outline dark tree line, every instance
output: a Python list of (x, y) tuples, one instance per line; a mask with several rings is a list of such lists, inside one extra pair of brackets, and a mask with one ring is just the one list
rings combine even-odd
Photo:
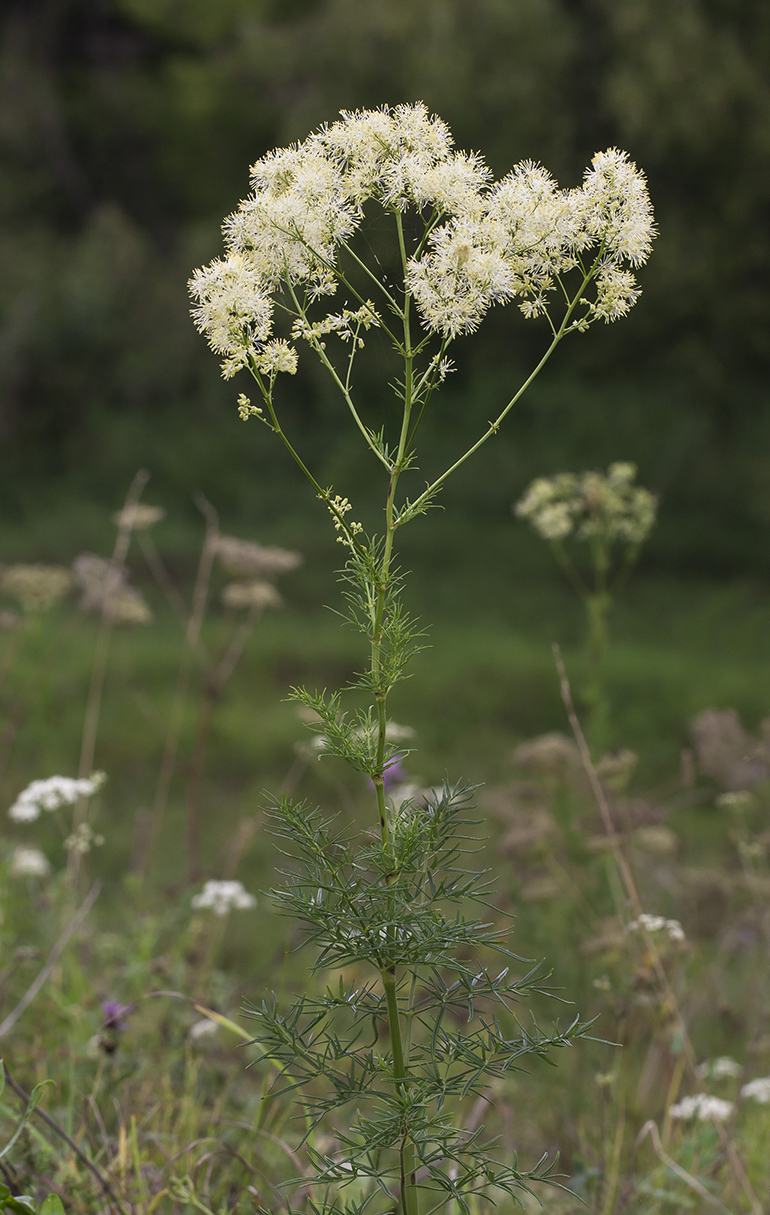
[[(528, 433), (538, 460), (588, 459), (606, 425), (596, 413), (616, 399), (630, 450), (607, 453), (644, 459), (665, 452), (656, 476), (672, 501), (720, 510), (726, 531), (770, 523), (767, 399), (770, 248), (770, 6), (758, 0), (400, 0), (4, 0), (0, 54), (0, 323), (0, 426), (6, 494), (13, 493), (14, 469), (27, 478), (51, 473), (106, 435), (157, 426), (175, 416), (204, 419), (233, 396), (188, 320), (185, 285), (189, 270), (218, 252), (220, 219), (246, 191), (247, 165), (270, 147), (302, 136), (341, 109), (421, 99), (450, 123), (460, 147), (481, 149), (498, 175), (522, 158), (540, 159), (564, 185), (577, 183), (594, 150), (614, 143), (626, 148), (647, 173), (661, 231), (656, 250), (642, 277), (645, 296), (630, 319), (572, 348), (560, 371), (585, 403), (586, 425), (562, 424), (560, 444), (524, 411), (519, 437)], [(511, 355), (511, 329), (495, 319), (462, 370), (457, 394), (480, 395)], [(311, 378), (294, 385), (294, 407), (308, 426), (324, 426), (326, 403)], [(543, 336), (521, 323), (514, 337), (525, 358)]]

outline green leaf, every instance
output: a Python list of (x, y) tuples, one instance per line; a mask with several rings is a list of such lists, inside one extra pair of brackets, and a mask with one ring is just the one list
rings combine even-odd
[(58, 1195), (52, 1193), (47, 1196), (42, 1205), (40, 1215), (65, 1215), (65, 1210), (61, 1200)]
[(36, 1205), (34, 1199), (30, 1196), (24, 1195), (13, 1197), (8, 1197), (3, 1200), (3, 1204), (6, 1209), (14, 1212), (18, 1215), (36, 1215)]

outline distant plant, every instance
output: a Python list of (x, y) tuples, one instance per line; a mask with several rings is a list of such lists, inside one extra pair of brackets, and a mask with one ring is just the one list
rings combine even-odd
[[(469, 814), (472, 789), (448, 784), (430, 798), (396, 805), (386, 796), (388, 766), (404, 751), (388, 740), (388, 698), (419, 648), (422, 631), (404, 607), (394, 545), (397, 530), (431, 508), (448, 478), (493, 435), (565, 335), (625, 315), (640, 293), (630, 267), (646, 261), (654, 232), (645, 179), (623, 151), (597, 153), (580, 188), (562, 191), (542, 167), (525, 161), (495, 185), (481, 157), (453, 151), (449, 128), (420, 104), (351, 113), (296, 145), (271, 152), (251, 168), (253, 191), (224, 225), (228, 256), (196, 272), (191, 282), (196, 324), (223, 359), (224, 378), (248, 369), (261, 395), (259, 404), (239, 395), (240, 417), (256, 416), (280, 439), (328, 510), (347, 557), (344, 572), (349, 619), (368, 641), (369, 663), (354, 685), (369, 705), (344, 709), (342, 695), (293, 690), (324, 736), (323, 753), (339, 756), (374, 785), (375, 830), (347, 831), (326, 814), (284, 797), (274, 808), (278, 834), (293, 861), (274, 897), (280, 910), (304, 924), (317, 953), (315, 968), (337, 971), (365, 964), (371, 977), (362, 983), (342, 979), (317, 997), (305, 994), (285, 1013), (273, 995), (251, 1013), (261, 1021), (258, 1040), (290, 1089), (300, 1086), (311, 1128), (338, 1110), (349, 1110), (333, 1150), (309, 1150), (315, 1168), (313, 1212), (360, 1212), (366, 1207), (415, 1215), (453, 1205), (467, 1214), (471, 1200), (516, 1193), (552, 1176), (554, 1162), (543, 1159), (530, 1171), (495, 1158), (481, 1128), (468, 1132), (455, 1107), (532, 1054), (543, 1056), (588, 1032), (578, 1019), (547, 1034), (521, 1027), (509, 1013), (520, 996), (549, 989), (539, 966), (515, 979), (503, 929), (467, 916), (472, 905), (487, 907), (490, 894), (484, 875), (469, 872), (464, 854), (475, 847)], [(536, 367), (472, 445), (422, 489), (401, 497), (401, 478), (417, 470), (417, 436), (434, 394), (452, 368), (448, 355), (456, 338), (474, 331), (492, 305), (515, 300), (526, 318), (544, 317), (552, 338)], [(367, 535), (347, 497), (320, 483), (283, 428), (274, 392), (279, 373), (297, 371), (296, 343), (306, 343), (329, 374), (384, 481), (384, 531)], [(354, 387), (355, 358), (372, 335), (393, 350), (400, 366), (392, 382), (399, 422), (369, 422)], [(378, 211), (394, 235), (399, 270), (394, 282), (372, 253), (372, 220)], [(341, 292), (344, 298), (332, 311), (328, 299)], [(366, 220), (366, 241), (353, 241)]]
[[(614, 597), (622, 587), (656, 519), (657, 498), (647, 489), (633, 484), (637, 469), (632, 462), (616, 462), (606, 472), (565, 473), (533, 480), (514, 508), (518, 516), (529, 520), (536, 532), (549, 543), (556, 559), (583, 602), (586, 611), (588, 656), (590, 672), (584, 698), (591, 712), (588, 732), (593, 748), (600, 754), (606, 742), (605, 734), (607, 710), (604, 683), (604, 664), (608, 643), (608, 618)], [(569, 540), (581, 543), (589, 550), (591, 567), (590, 577), (587, 581), (564, 543)]]

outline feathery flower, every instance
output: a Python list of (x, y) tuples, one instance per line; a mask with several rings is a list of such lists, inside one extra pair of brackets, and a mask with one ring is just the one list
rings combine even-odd
[(571, 322), (580, 329), (599, 319), (610, 321), (626, 314), (640, 292), (629, 269), (646, 261), (655, 232), (645, 178), (625, 153), (613, 148), (596, 154), (580, 188), (563, 191), (542, 166), (526, 160), (496, 184), (480, 155), (454, 150), (450, 129), (421, 102), (369, 111), (343, 111), (339, 120), (312, 133), (303, 141), (270, 152), (251, 167), (251, 193), (223, 223), (227, 256), (195, 272), (190, 282), (195, 323), (217, 353), (224, 355), (223, 373), (227, 379), (247, 364), (272, 377), (280, 371), (295, 372), (296, 354), (282, 339), (272, 345), (273, 295), (284, 290), (292, 298), (300, 335), (317, 345), (323, 332), (351, 333), (334, 318), (308, 323), (302, 302), (333, 294), (340, 280), (339, 254), (360, 228), (365, 204), (372, 199), (391, 212), (417, 210), (426, 225), (427, 244), (408, 260), (406, 284), (426, 329), (448, 338), (474, 331), (490, 306), (516, 299), (525, 316), (535, 317), (548, 310), (549, 296), (560, 276), (580, 264), (595, 282), (595, 298), (587, 296)]

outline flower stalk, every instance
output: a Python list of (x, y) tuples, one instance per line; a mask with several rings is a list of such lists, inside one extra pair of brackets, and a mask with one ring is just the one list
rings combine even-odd
[[(448, 479), (492, 437), (565, 336), (624, 315), (640, 294), (630, 267), (646, 260), (654, 231), (645, 180), (626, 154), (613, 149), (596, 155), (579, 189), (563, 191), (542, 167), (525, 162), (496, 184), (480, 157), (453, 150), (449, 128), (420, 105), (348, 113), (291, 148), (277, 149), (252, 166), (252, 193), (224, 223), (228, 255), (197, 271), (191, 282), (196, 324), (223, 359), (226, 379), (246, 368), (257, 383), (265, 410), (239, 397), (241, 417), (256, 416), (276, 434), (327, 508), (347, 556), (344, 574), (349, 618), (367, 640), (370, 659), (357, 685), (368, 694), (369, 707), (348, 714), (339, 695), (292, 689), (317, 720), (323, 755), (337, 755), (372, 782), (378, 830), (350, 834), (320, 812), (285, 797), (274, 805), (275, 830), (292, 865), (273, 894), (279, 910), (302, 923), (317, 952), (315, 970), (368, 966), (372, 981), (301, 996), (286, 1014), (272, 995), (250, 1013), (260, 1021), (258, 1041), (266, 1055), (303, 1090), (311, 1127), (352, 1104), (357, 1111), (350, 1130), (337, 1130), (338, 1150), (311, 1154), (329, 1201), (312, 1203), (316, 1215), (359, 1215), (371, 1203), (384, 1214), (418, 1215), (423, 1192), (429, 1212), (459, 1208), (494, 1188), (514, 1195), (535, 1180), (548, 1180), (553, 1164), (542, 1160), (529, 1172), (494, 1158), (479, 1129), (470, 1135), (450, 1109), (514, 1069), (519, 1057), (565, 1047), (588, 1032), (577, 1017), (565, 1030), (524, 1030), (512, 1017), (513, 1004), (533, 991), (548, 991), (539, 966), (514, 975), (523, 960), (508, 951), (503, 930), (469, 916), (468, 907), (489, 902), (485, 877), (467, 870), (470, 789), (450, 786), (406, 802), (387, 795), (386, 772), (398, 753), (389, 737), (388, 698), (419, 646), (420, 631), (403, 606), (395, 540), (397, 530), (431, 508)], [(411, 499), (401, 488), (417, 465), (420, 426), (451, 366), (447, 355), (454, 341), (474, 332), (489, 309), (514, 300), (526, 318), (546, 317), (552, 337), (541, 359), (478, 439)], [(294, 374), (303, 341), (328, 373), (384, 479), (383, 533), (370, 536), (350, 517), (351, 503), (320, 483), (282, 426), (275, 388), (280, 373)], [(373, 327), (391, 344), (400, 419), (392, 432), (371, 426), (356, 393), (356, 362)], [(392, 269), (372, 271), (355, 236), (376, 210), (396, 237)], [(387, 1053), (367, 1042), (365, 1026), (388, 1023)], [(346, 1199), (346, 1184), (361, 1181), (363, 1198)], [(449, 1029), (450, 1010), (468, 1026)], [(496, 955), (507, 962), (499, 973), (489, 969)], [(343, 307), (332, 310), (329, 300), (344, 294)], [(384, 314), (363, 293), (372, 290)]]

